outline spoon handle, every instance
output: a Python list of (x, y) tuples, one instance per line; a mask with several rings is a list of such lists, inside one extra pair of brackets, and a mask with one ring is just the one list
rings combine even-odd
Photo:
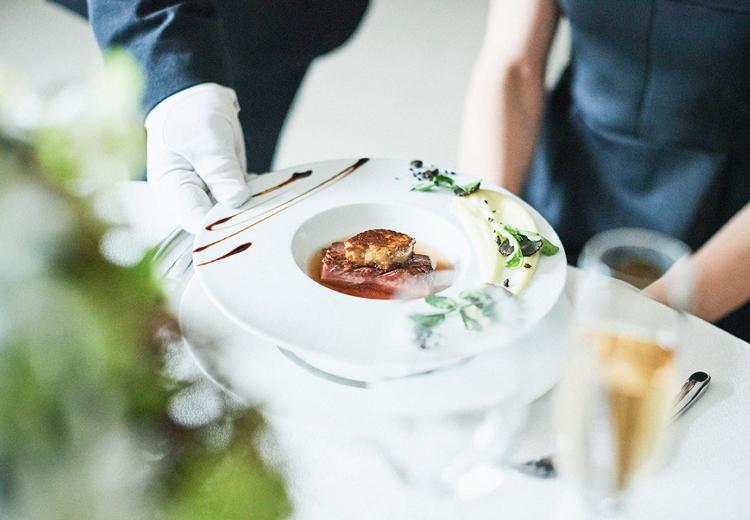
[(688, 409), (692, 406), (711, 381), (711, 376), (705, 372), (694, 372), (683, 385), (676, 399), (674, 407), (673, 420), (679, 417)]

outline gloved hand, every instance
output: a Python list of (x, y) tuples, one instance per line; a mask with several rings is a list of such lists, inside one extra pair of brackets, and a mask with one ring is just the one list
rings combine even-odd
[(159, 197), (187, 231), (195, 234), (200, 228), (206, 214), (216, 201), (228, 206), (237, 207), (250, 198), (251, 192), (246, 181), (246, 160), (243, 133), (237, 116), (239, 109), (236, 94), (232, 89), (212, 83), (203, 83), (178, 92), (162, 101), (150, 111), (145, 122), (147, 133), (147, 178)]

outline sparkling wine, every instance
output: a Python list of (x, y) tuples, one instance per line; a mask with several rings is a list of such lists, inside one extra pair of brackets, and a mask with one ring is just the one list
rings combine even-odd
[(676, 384), (673, 352), (654, 342), (626, 336), (603, 333), (592, 333), (591, 340), (597, 363), (601, 369), (602, 383), (608, 405), (614, 451), (613, 484), (618, 492), (628, 487), (632, 478), (653, 455), (662, 437), (669, 420), (669, 416)]

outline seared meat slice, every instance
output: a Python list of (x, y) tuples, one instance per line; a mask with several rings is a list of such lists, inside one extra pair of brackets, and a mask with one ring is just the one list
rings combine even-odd
[(433, 287), (433, 269), (430, 258), (426, 255), (414, 254), (403, 266), (386, 271), (375, 267), (358, 266), (349, 261), (346, 256), (344, 243), (336, 242), (326, 250), (322, 261), (321, 282), (339, 291), (358, 296), (374, 298), (422, 298), (432, 293)]
[(376, 267), (382, 270), (387, 270), (404, 265), (412, 258), (415, 239), (405, 234), (385, 229), (374, 229), (365, 231), (356, 235), (345, 241), (344, 246), (346, 260), (356, 266)]

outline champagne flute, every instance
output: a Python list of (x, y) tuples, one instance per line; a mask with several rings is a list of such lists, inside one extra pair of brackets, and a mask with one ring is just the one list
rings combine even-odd
[[(626, 501), (632, 485), (654, 460), (664, 437), (677, 381), (675, 374), (675, 352), (680, 342), (682, 311), (687, 309), (692, 285), (687, 245), (658, 232), (636, 229), (616, 229), (597, 235), (585, 246), (579, 264), (585, 272), (576, 293), (576, 325), (573, 329), (573, 351), (558, 395), (560, 462), (561, 473), (568, 482), (570, 491), (560, 513), (560, 518), (627, 518)], [(636, 289), (646, 286), (668, 270), (672, 270), (667, 294), (668, 302), (674, 309), (667, 311), (657, 302), (643, 298)]]

